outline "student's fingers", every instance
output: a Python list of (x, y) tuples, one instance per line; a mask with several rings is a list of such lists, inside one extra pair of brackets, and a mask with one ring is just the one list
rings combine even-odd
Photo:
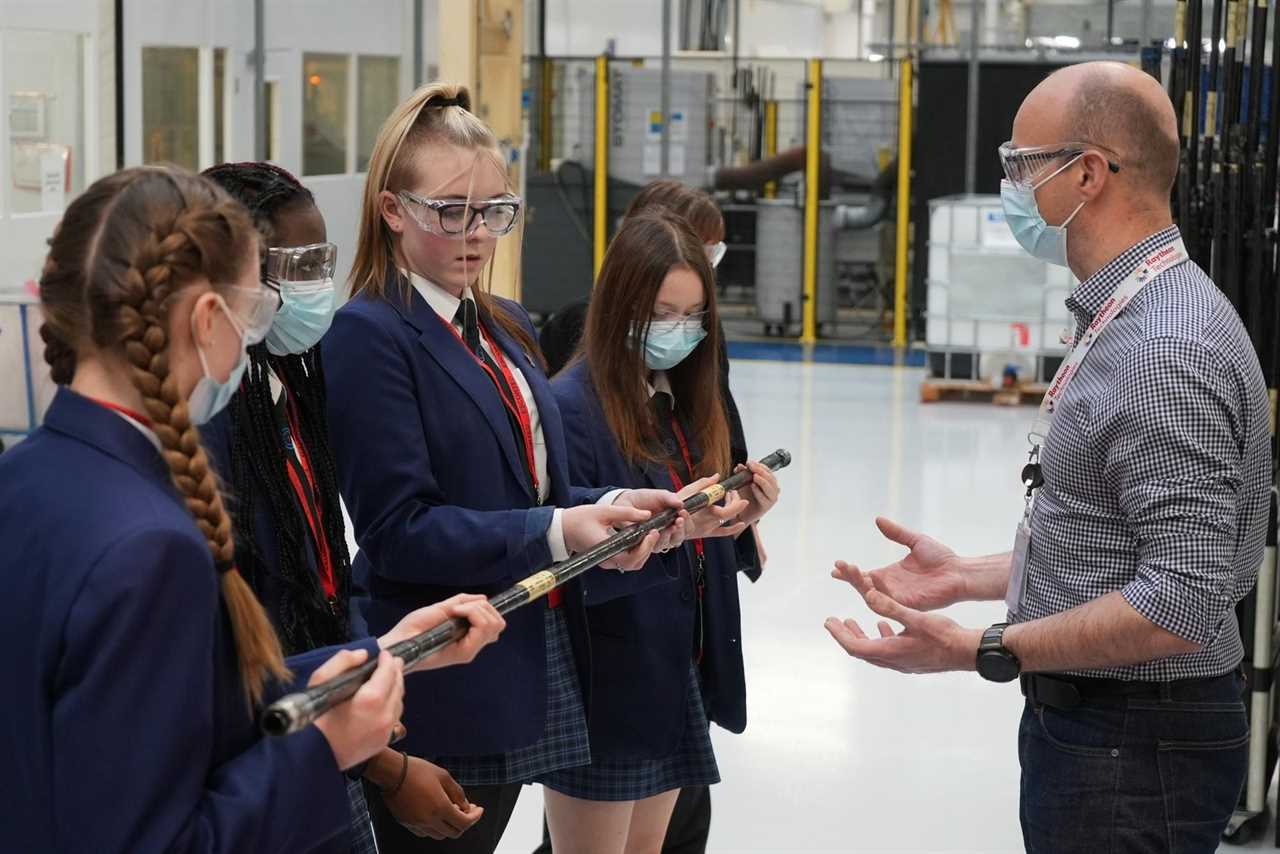
[(344, 649), (336, 653), (313, 672), (308, 682), (309, 687), (336, 677), (342, 673), (364, 663), (368, 656), (367, 649)]

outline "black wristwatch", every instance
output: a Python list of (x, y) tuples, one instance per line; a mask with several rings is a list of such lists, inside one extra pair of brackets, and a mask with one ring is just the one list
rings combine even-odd
[(1009, 623), (1000, 623), (992, 626), (984, 632), (977, 654), (976, 664), (978, 673), (986, 680), (1000, 683), (1009, 682), (1019, 677), (1021, 666), (1019, 659), (1003, 645), (1003, 634)]

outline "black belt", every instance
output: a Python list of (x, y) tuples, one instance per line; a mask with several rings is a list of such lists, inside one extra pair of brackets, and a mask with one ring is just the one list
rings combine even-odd
[(1156, 699), (1181, 692), (1186, 686), (1199, 685), (1233, 676), (1234, 672), (1223, 676), (1178, 680), (1171, 682), (1149, 682), (1061, 675), (1024, 674), (1019, 678), (1023, 696), (1035, 702), (1061, 710), (1069, 710), (1077, 708), (1090, 700), (1114, 700), (1124, 698), (1147, 698)]

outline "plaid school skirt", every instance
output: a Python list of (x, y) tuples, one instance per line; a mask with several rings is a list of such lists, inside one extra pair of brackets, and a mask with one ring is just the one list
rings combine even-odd
[(507, 753), (473, 757), (446, 756), (429, 760), (447, 769), (462, 787), (530, 783), (558, 770), (588, 764), (591, 760), (586, 719), (566, 621), (562, 610), (547, 608), (545, 613), (546, 663), (547, 680), (546, 697), (547, 707), (543, 736), (533, 744)]
[(691, 786), (704, 786), (721, 782), (709, 732), (709, 724), (703, 704), (697, 667), (691, 665), (685, 730), (674, 751), (661, 759), (621, 760), (596, 758), (590, 765), (563, 769), (546, 775), (538, 781), (559, 793), (579, 799), (598, 801), (625, 801), (640, 800), (673, 790)]
[(378, 854), (371, 818), (365, 798), (362, 783), (358, 780), (348, 780), (347, 786), (351, 805), (351, 828), (352, 854)]

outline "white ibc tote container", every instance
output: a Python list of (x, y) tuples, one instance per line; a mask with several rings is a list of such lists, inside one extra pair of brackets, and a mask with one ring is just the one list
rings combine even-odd
[(940, 372), (949, 378), (955, 355), (976, 357), (977, 378), (998, 381), (1007, 365), (1017, 366), (1021, 381), (1046, 380), (1046, 360), (1061, 358), (1067, 350), (1061, 339), (1073, 322), (1064, 302), (1076, 283), (1069, 270), (1035, 259), (1018, 245), (1006, 223), (999, 195), (956, 195), (931, 199), (928, 249), (926, 342), (932, 364), (948, 366)]

